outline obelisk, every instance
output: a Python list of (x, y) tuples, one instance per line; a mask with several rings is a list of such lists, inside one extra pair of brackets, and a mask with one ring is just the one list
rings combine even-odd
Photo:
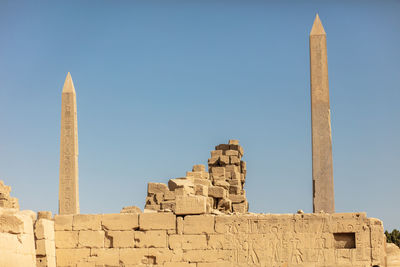
[(330, 114), (329, 91), (328, 76), (327, 53), (326, 34), (317, 13), (310, 35), (310, 64), (311, 86), (311, 102), (312, 136), (312, 168), (313, 190), (313, 211), (318, 212), (323, 211), (327, 213), (335, 213), (334, 202), (334, 193), (333, 174), (331, 128)]
[(62, 92), (61, 124), (60, 155), (60, 166), (59, 189), (59, 214), (79, 214), (80, 210), (79, 205), (78, 165), (78, 144), (77, 121), (77, 115), (76, 94), (73, 82), (70, 74), (68, 72)]

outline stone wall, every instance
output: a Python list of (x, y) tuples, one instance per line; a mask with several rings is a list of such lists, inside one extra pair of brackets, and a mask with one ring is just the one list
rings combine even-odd
[(289, 214), (285, 215), (257, 214), (216, 215), (211, 214), (178, 216), (171, 212), (161, 212), (157, 213), (131, 213), (95, 215), (55, 215), (55, 242), (58, 267), (70, 266), (77, 267), (116, 266), (190, 266), (195, 267), (228, 266), (361, 266), (384, 265), (384, 235), (381, 221), (366, 217), (365, 213), (320, 214)]
[(36, 266), (36, 262), (35, 247), (33, 229), (33, 222), (36, 215), (32, 212), (28, 211), (18, 211), (17, 209), (3, 208), (0, 207), (0, 267), (32, 267)]

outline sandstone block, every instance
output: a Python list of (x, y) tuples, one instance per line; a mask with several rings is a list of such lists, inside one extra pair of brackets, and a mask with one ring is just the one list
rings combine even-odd
[(240, 194), (242, 189), (241, 185), (230, 185), (229, 188), (229, 194), (238, 195)]
[(200, 184), (196, 184), (198, 185), (195, 185), (195, 195), (208, 196), (208, 187)]
[(207, 172), (202, 172), (202, 179), (210, 179), (210, 174)]
[(56, 215), (54, 216), (55, 224), (55, 228), (56, 232), (58, 230), (64, 231), (65, 230), (72, 230), (73, 219), (73, 215)]
[(214, 181), (214, 186), (215, 186), (221, 187), (227, 190), (229, 190), (230, 185), (227, 181), (221, 180), (218, 180)]
[(134, 237), (136, 232), (132, 231), (107, 231), (105, 234), (107, 238), (108, 238), (112, 241), (111, 242), (109, 246), (111, 248), (126, 248), (130, 247), (133, 248), (135, 243)]
[(187, 173), (186, 171), (186, 177), (187, 179), (202, 178), (202, 173), (200, 172), (192, 172), (188, 171)]
[(240, 161), (239, 157), (235, 156), (230, 156), (230, 163), (231, 165), (235, 165), (239, 166), (240, 165)]
[(100, 263), (104, 266), (120, 266), (119, 257), (119, 249), (111, 248), (106, 249), (102, 248), (104, 249), (91, 249), (90, 253), (90, 257), (88, 258), (88, 262), (93, 262)]
[(146, 213), (150, 211), (155, 212), (160, 210), (161, 209), (159, 204), (156, 204), (152, 205), (146, 204), (144, 209), (144, 213)]
[(128, 207), (123, 207), (121, 211), (119, 212), (122, 213), (140, 213), (142, 212), (140, 208), (136, 206), (126, 206)]
[(214, 156), (216, 157), (212, 157), (208, 159), (208, 165), (211, 165), (209, 166), (217, 164), (219, 161), (219, 156)]
[(78, 231), (56, 231), (55, 234), (55, 245), (57, 249), (66, 248), (74, 248), (78, 247)]
[(174, 200), (170, 201), (165, 201), (161, 203), (161, 210), (166, 210), (175, 211), (176, 205), (176, 201)]
[(169, 238), (169, 248), (174, 249), (182, 249), (186, 250), (199, 249), (207, 249), (207, 239), (205, 235), (170, 235)]
[(230, 161), (229, 156), (228, 156), (223, 155), (219, 157), (219, 161), (221, 164), (222, 165), (226, 165), (230, 164)]
[(37, 217), (38, 221), (39, 219), (43, 219), (52, 220), (52, 213), (49, 211), (40, 211), (37, 213)]
[(51, 257), (51, 256), (55, 257), (55, 250), (54, 241), (45, 239), (40, 239), (42, 240), (36, 240), (36, 255), (41, 256), (47, 256)]
[(232, 186), (241, 186), (241, 183), (242, 185), (240, 178), (239, 180), (237, 179), (232, 179), (228, 180), (228, 183)]
[(239, 166), (235, 165), (227, 165), (225, 166), (226, 172), (232, 172), (230, 173), (236, 172), (240, 173), (240, 169)]
[(40, 219), (36, 221), (35, 226), (35, 235), (36, 239), (45, 239), (54, 240), (54, 221), (46, 219)]
[(69, 248), (61, 248), (56, 250), (56, 258), (57, 266), (74, 266), (80, 261), (86, 259), (90, 256), (90, 249), (88, 248), (71, 249)]
[(100, 248), (104, 248), (104, 243), (105, 235), (104, 231), (93, 231), (81, 230), (83, 231), (79, 231), (78, 240), (78, 247)]
[(211, 153), (211, 157), (217, 157), (217, 158), (222, 155), (223, 155), (223, 151), (221, 150), (214, 150), (209, 153)]
[(224, 150), (222, 151), (228, 150), (230, 149), (230, 145), (228, 144), (219, 144), (221, 145), (217, 145), (215, 148), (215, 150)]
[(242, 203), (233, 203), (232, 206), (233, 212), (243, 213), (247, 213), (248, 209), (248, 202), (246, 201)]
[(228, 144), (231, 145), (239, 145), (239, 140), (235, 140), (231, 139), (232, 140), (229, 140)]
[(228, 156), (237, 156), (237, 157), (239, 156), (239, 152), (236, 150), (227, 150), (226, 152), (225, 150), (225, 155)]
[(207, 187), (212, 185), (210, 180), (206, 179), (201, 179), (195, 178), (194, 180), (194, 184), (195, 186), (200, 184), (202, 185), (207, 186)]
[(193, 181), (189, 180), (191, 179), (183, 178), (176, 178), (174, 179), (170, 179), (168, 183), (168, 187), (170, 191), (175, 191), (176, 188), (185, 187), (194, 187)]
[(176, 229), (176, 218), (174, 214), (172, 213), (142, 213), (139, 217), (139, 225), (141, 230), (163, 230)]
[(101, 220), (102, 216), (101, 214), (95, 215), (83, 214), (73, 215), (73, 230), (101, 230)]
[(148, 248), (152, 247), (159, 248), (163, 248), (167, 247), (167, 235), (165, 230), (161, 230), (153, 231), (155, 230), (151, 231), (135, 231), (135, 247), (140, 248)]
[(197, 164), (199, 165), (194, 165), (192, 169), (193, 172), (204, 172), (205, 170), (205, 165), (201, 164)]
[(168, 188), (166, 184), (160, 183), (148, 183), (148, 193), (156, 194), (157, 193), (165, 193), (163, 192), (168, 191)]
[(226, 198), (227, 196), (227, 190), (221, 187), (216, 186), (212, 186), (208, 188), (208, 195), (215, 198)]
[(139, 214), (137, 213), (127, 213), (125, 214), (103, 214), (101, 221), (102, 226), (106, 229), (109, 230), (130, 230), (137, 229), (139, 226)]
[(177, 196), (183, 196), (194, 195), (194, 187), (183, 186), (183, 187), (176, 188), (174, 192), (175, 194), (175, 201)]
[(173, 191), (169, 191), (169, 190), (165, 192), (164, 195), (164, 199), (168, 201), (169, 200), (175, 200), (175, 195)]
[(245, 201), (246, 201), (246, 197), (245, 195), (241, 195), (229, 194), (229, 198), (232, 202), (233, 203), (241, 203)]
[(235, 249), (234, 236), (232, 235), (212, 234), (208, 236), (208, 249), (218, 250), (219, 249), (224, 250), (228, 250)]
[(78, 262), (76, 266), (77, 267), (96, 267), (96, 263), (94, 262)]
[(189, 216), (185, 216), (184, 221), (184, 234), (209, 234), (214, 233), (214, 216), (210, 215), (193, 215)]
[(179, 215), (196, 214), (202, 214), (206, 213), (206, 209), (207, 197), (196, 195), (198, 196), (178, 196), (176, 197), (176, 201), (175, 214)]

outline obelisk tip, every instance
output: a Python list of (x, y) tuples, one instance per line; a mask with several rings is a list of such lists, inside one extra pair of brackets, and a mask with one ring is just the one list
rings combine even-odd
[(310, 34), (310, 36), (315, 35), (326, 35), (326, 33), (324, 29), (318, 14), (317, 12), (311, 31)]
[(65, 80), (64, 86), (62, 92), (74, 92), (75, 94), (75, 90), (72, 78), (70, 74), (70, 72), (68, 72)]

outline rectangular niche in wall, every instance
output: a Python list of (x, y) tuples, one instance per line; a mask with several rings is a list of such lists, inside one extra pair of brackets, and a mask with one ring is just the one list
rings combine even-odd
[(334, 233), (334, 248), (339, 249), (349, 249), (356, 248), (355, 237), (355, 233)]

